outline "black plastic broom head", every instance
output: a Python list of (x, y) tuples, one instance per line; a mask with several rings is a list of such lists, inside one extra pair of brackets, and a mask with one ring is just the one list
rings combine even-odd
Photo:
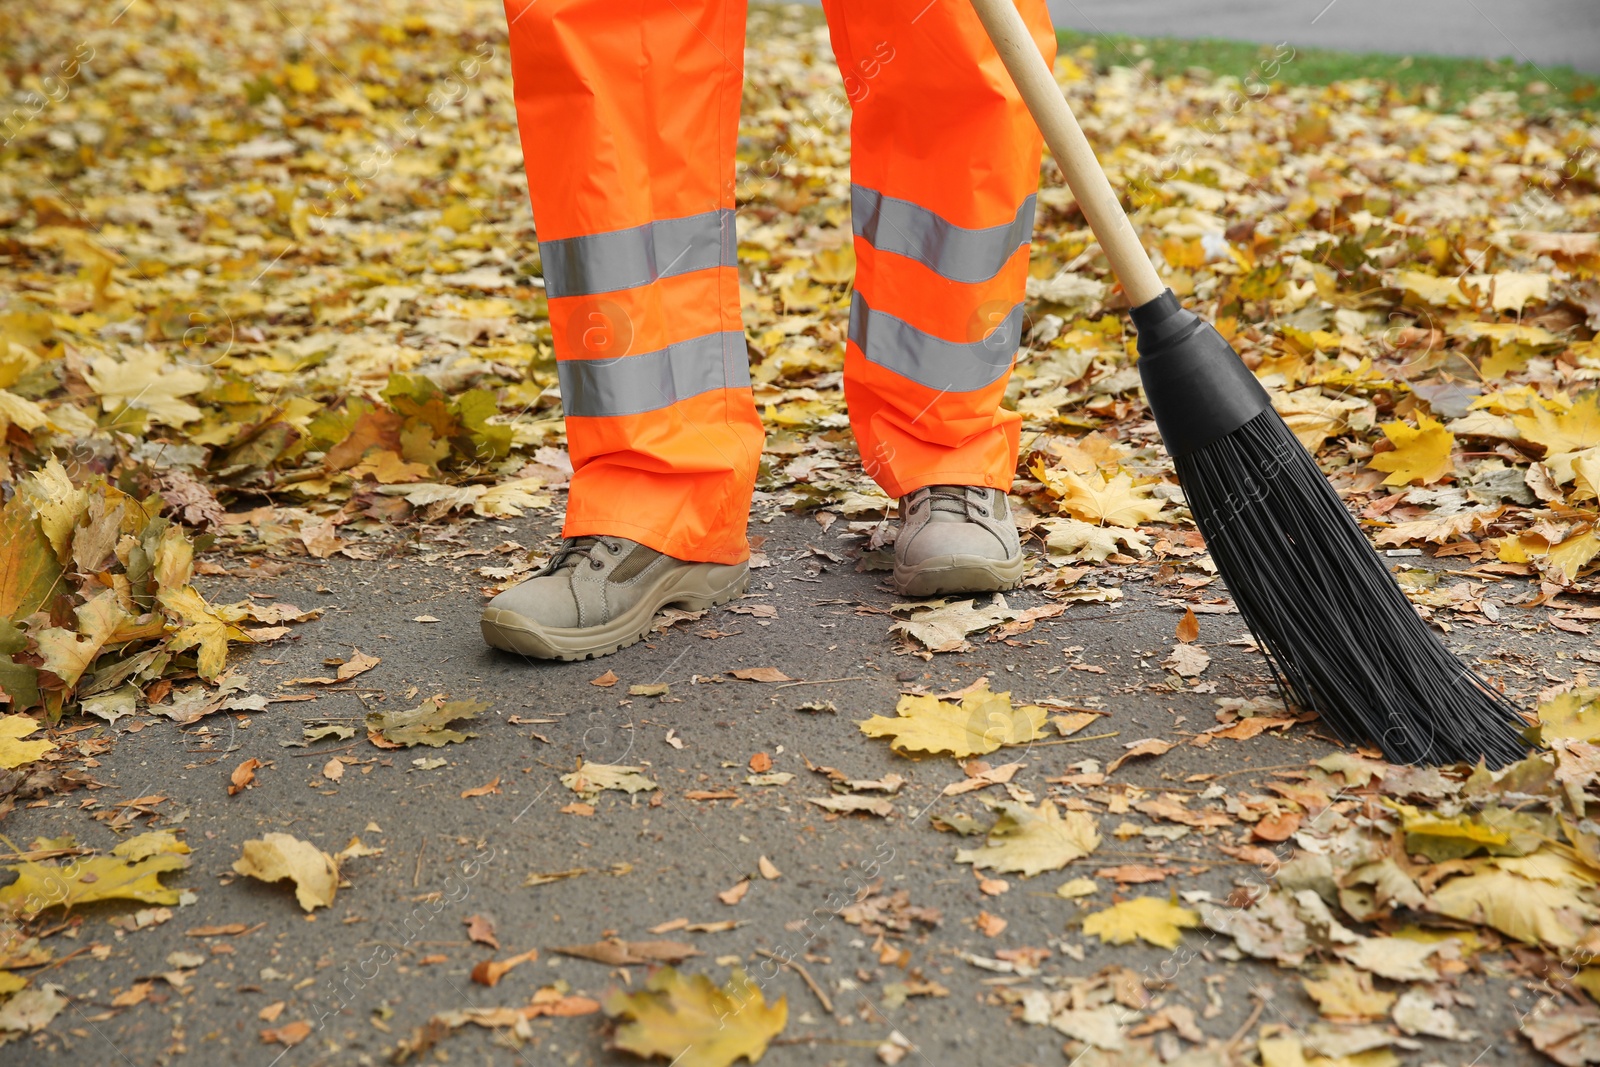
[(1318, 712), (1340, 737), (1350, 742), (1375, 741), (1390, 762), (1440, 764), (1483, 760), (1495, 768), (1527, 754), (1516, 707), (1450, 653), (1405, 597), (1312, 458), (1273, 409), (1265, 391), (1220, 333), (1167, 292), (1133, 310), (1144, 390), (1196, 522), (1233, 599), (1289, 698)]

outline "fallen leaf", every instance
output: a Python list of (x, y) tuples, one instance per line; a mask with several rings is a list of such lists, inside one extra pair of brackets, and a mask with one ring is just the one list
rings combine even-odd
[(741, 902), (748, 893), (751, 883), (748, 878), (737, 883), (729, 889), (717, 894), (717, 898), (726, 905), (735, 906)]
[(1008, 926), (1008, 920), (984, 911), (980, 910), (975, 920), (975, 927), (988, 938), (998, 937)]
[(435, 747), (462, 742), (477, 735), (450, 729), (454, 723), (475, 718), (489, 707), (488, 703), (472, 700), (447, 701), (436, 697), (414, 708), (387, 712), (369, 712), (364, 719), (369, 733), (369, 740), (381, 747), (412, 747), (419, 744)]
[(251, 758), (245, 760), (235, 767), (230, 776), (230, 784), (227, 791), (230, 796), (236, 795), (255, 783), (255, 772), (263, 765), (259, 759)]
[(1186, 608), (1183, 616), (1177, 625), (1175, 635), (1178, 641), (1182, 643), (1191, 643), (1197, 640), (1199, 636), (1199, 627), (1198, 620), (1192, 609)]
[(681, 976), (673, 967), (665, 967), (646, 978), (645, 989), (630, 993), (615, 992), (606, 999), (603, 1010), (620, 1023), (612, 1040), (613, 1047), (647, 1058), (658, 1056), (673, 1062), (674, 1067), (728, 1067), (741, 1057), (752, 1064), (761, 1059), (770, 1041), (782, 1032), (787, 1020), (786, 997), (768, 1006), (760, 987), (736, 970), (727, 985), (719, 990), (705, 975)]
[(1153, 737), (1123, 744), (1125, 752), (1107, 765), (1105, 773), (1109, 776), (1128, 760), (1148, 756), (1161, 756), (1176, 746), (1172, 743)]
[(501, 960), (482, 960), (473, 967), (470, 975), (472, 982), (489, 987), (495, 987), (506, 973), (523, 963), (535, 961), (538, 957), (538, 949), (531, 949), (523, 953)]
[(782, 876), (780, 870), (765, 855), (758, 857), (758, 870), (762, 877), (767, 880), (777, 880)]
[(338, 781), (342, 779), (344, 771), (344, 765), (338, 757), (333, 757), (322, 768), (322, 776), (329, 781)]
[(159, 875), (188, 868), (190, 848), (169, 832), (153, 832), (130, 837), (113, 848), (109, 856), (73, 857), (61, 865), (29, 860), (0, 867), (18, 877), (0, 889), (0, 913), (25, 920), (53, 906), (68, 909), (104, 900), (127, 899), (155, 905), (174, 905), (180, 902), (179, 890), (161, 885)]
[(1397, 999), (1396, 993), (1375, 990), (1371, 974), (1343, 964), (1329, 966), (1321, 979), (1302, 978), (1302, 984), (1306, 992), (1317, 1004), (1322, 1015), (1340, 1021), (1373, 1021), (1385, 1017)]
[(806, 798), (808, 802), (828, 811), (843, 814), (863, 813), (887, 818), (894, 813), (893, 802), (887, 797), (869, 797), (850, 794), (817, 798)]
[(1401, 421), (1384, 424), (1379, 428), (1394, 445), (1394, 450), (1375, 454), (1369, 462), (1374, 470), (1389, 472), (1384, 481), (1385, 485), (1430, 484), (1440, 480), (1453, 471), (1454, 465), (1451, 453), (1455, 443), (1455, 436), (1437, 421), (1419, 411), (1416, 429)]
[(296, 899), (306, 912), (332, 904), (337, 889), (338, 875), (337, 865), (331, 856), (309, 843), (284, 833), (270, 832), (259, 839), (243, 842), (241, 858), (234, 863), (232, 868), (236, 873), (270, 883), (286, 879), (292, 880), (296, 888)]
[(1046, 799), (1035, 809), (1014, 801), (996, 801), (993, 806), (1001, 815), (989, 830), (984, 844), (978, 848), (958, 850), (955, 862), (972, 864), (974, 868), (1032, 876), (1048, 870), (1059, 870), (1069, 862), (1092, 853), (1101, 843), (1093, 817), (1082, 811), (1067, 811), (1064, 817), (1052, 801)]
[(501, 793), (500, 786), (501, 780), (500, 776), (496, 776), (493, 780), (486, 784), (478, 787), (470, 788), (461, 792), (460, 797), (464, 799)]
[(1013, 707), (1009, 692), (991, 693), (985, 687), (964, 695), (959, 705), (930, 696), (902, 695), (896, 705), (896, 717), (875, 716), (857, 724), (868, 737), (888, 737), (896, 751), (946, 753), (962, 758), (986, 754), (1006, 745), (1024, 744), (1045, 737), (1042, 729), (1048, 716), (1045, 709), (1031, 705)]
[(1142, 896), (1115, 904), (1084, 919), (1083, 930), (1085, 934), (1098, 936), (1104, 943), (1117, 945), (1131, 943), (1138, 938), (1166, 949), (1176, 948), (1180, 941), (1182, 929), (1200, 926), (1200, 918), (1196, 913), (1161, 898)]
[(599, 687), (608, 688), (615, 686), (619, 680), (618, 676), (611, 670), (609, 669), (601, 675), (590, 680), (589, 684)]
[(727, 672), (738, 679), (764, 683), (778, 683), (792, 681), (794, 680), (776, 668), (770, 667), (760, 667), (734, 670)]
[(551, 951), (564, 955), (587, 959), (610, 966), (628, 966), (660, 963), (677, 964), (685, 959), (703, 955), (694, 945), (684, 942), (661, 940), (631, 942), (614, 939), (609, 939), (585, 945), (554, 946)]
[(1008, 606), (1003, 597), (997, 594), (991, 604), (982, 608), (974, 608), (975, 601), (919, 603), (896, 607), (911, 611), (910, 617), (896, 622), (890, 631), (903, 633), (935, 653), (968, 651), (971, 647), (965, 636), (1016, 618), (1019, 613)]
[(1025, 763), (1007, 763), (992, 768), (986, 767), (964, 780), (947, 785), (942, 792), (942, 796), (960, 795), (993, 785), (1009, 783), (1017, 771), (1025, 767)]
[(0, 715), (0, 769), (12, 769), (37, 760), (58, 747), (52, 742), (45, 739), (26, 741), (20, 739), (43, 728), (40, 722), (26, 714)]
[(614, 790), (632, 794), (637, 792), (655, 790), (658, 783), (644, 775), (643, 767), (584, 763), (578, 770), (561, 776), (562, 783), (580, 796), (590, 800), (605, 790)]
[(273, 1044), (281, 1044), (287, 1047), (293, 1047), (306, 1039), (312, 1033), (312, 1025), (308, 1022), (300, 1020), (272, 1029), (264, 1029), (260, 1031), (260, 1038), (264, 1043)]
[(770, 770), (773, 764), (771, 757), (763, 752), (758, 752), (751, 756), (748, 762), (748, 766), (751, 771), (755, 773), (764, 773)]
[(1196, 677), (1206, 670), (1210, 663), (1210, 655), (1198, 645), (1188, 644), (1176, 644), (1163, 664), (1185, 679)]
[(490, 917), (480, 914), (474, 914), (463, 920), (466, 926), (469, 939), (474, 942), (486, 945), (497, 950), (501, 947), (495, 932), (494, 921)]

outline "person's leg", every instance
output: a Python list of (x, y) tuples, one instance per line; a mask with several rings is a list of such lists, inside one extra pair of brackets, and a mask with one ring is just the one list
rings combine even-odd
[[(1020, 333), (1042, 139), (970, 5), (961, 0), (824, 0), (834, 48), (852, 103), (852, 212), (857, 268), (845, 362), (845, 390), (851, 421), (867, 471), (889, 495), (903, 498), (895, 580), (902, 593), (914, 595), (1008, 588), (1020, 580), (1024, 563), (1005, 500), (1017, 459), (1020, 417), (1000, 407)], [(1056, 42), (1044, 0), (1018, 0), (1039, 47), (1053, 60)]]
[(516, 106), (542, 263), (573, 468), (562, 547), (537, 575), (494, 598), (483, 612), (482, 631), (492, 646), (543, 658), (578, 659), (611, 653), (646, 634), (656, 611), (670, 603), (699, 609), (738, 596), (748, 583), (748, 511), (764, 435), (751, 395), (735, 262), (733, 183), (746, 8), (744, 0), (506, 0)]
[(516, 107), (542, 261), (573, 467), (564, 535), (617, 534), (679, 559), (729, 564), (747, 559), (746, 523), (764, 434), (750, 392), (735, 256), (733, 180), (746, 16), (745, 0), (653, 0), (621, 5), (609, 0), (506, 0)]
[[(1042, 150), (1040, 135), (969, 4), (955, 0), (824, 0), (836, 57), (852, 97), (852, 215), (858, 264), (845, 366), (847, 402), (863, 461), (886, 494), (899, 497), (930, 484), (960, 484), (1008, 489), (1017, 456), (1019, 417), (1000, 407), (1021, 327), (1029, 246)], [(1053, 59), (1055, 40), (1044, 0), (1020, 0), (1019, 5), (1041, 48)]]

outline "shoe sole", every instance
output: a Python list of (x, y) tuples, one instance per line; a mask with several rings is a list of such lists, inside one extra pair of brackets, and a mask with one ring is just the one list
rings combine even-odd
[(747, 569), (725, 585), (715, 586), (706, 572), (698, 569), (679, 574), (672, 584), (609, 623), (599, 627), (579, 628), (543, 628), (524, 617), (504, 609), (486, 609), (480, 623), (485, 641), (494, 648), (542, 659), (576, 661), (606, 656), (640, 641), (649, 633), (656, 613), (666, 606), (679, 606), (689, 610), (700, 610), (726, 603), (743, 594), (748, 589), (749, 573)]
[(1017, 588), (1026, 569), (1025, 557), (1021, 553), (1004, 561), (979, 556), (957, 555), (935, 557), (914, 566), (903, 566), (897, 563), (893, 573), (893, 582), (898, 593), (903, 596), (922, 597), (950, 594), (1006, 591)]

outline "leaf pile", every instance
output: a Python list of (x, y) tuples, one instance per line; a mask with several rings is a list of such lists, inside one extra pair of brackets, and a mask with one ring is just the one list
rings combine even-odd
[(157, 498), (135, 499), (98, 476), (77, 487), (54, 458), (23, 481), (0, 512), (0, 692), (15, 710), (43, 709), (54, 721), (72, 703), (96, 699), (99, 706), (123, 705), (110, 719), (144, 701), (143, 685), (165, 678), (195, 677), (210, 683), (222, 673), (229, 643), (272, 640), (288, 631), (281, 627), (248, 627), (248, 621), (278, 616), (248, 601), (232, 605), (211, 605), (192, 586), (195, 546), (182, 527), (160, 515)]

